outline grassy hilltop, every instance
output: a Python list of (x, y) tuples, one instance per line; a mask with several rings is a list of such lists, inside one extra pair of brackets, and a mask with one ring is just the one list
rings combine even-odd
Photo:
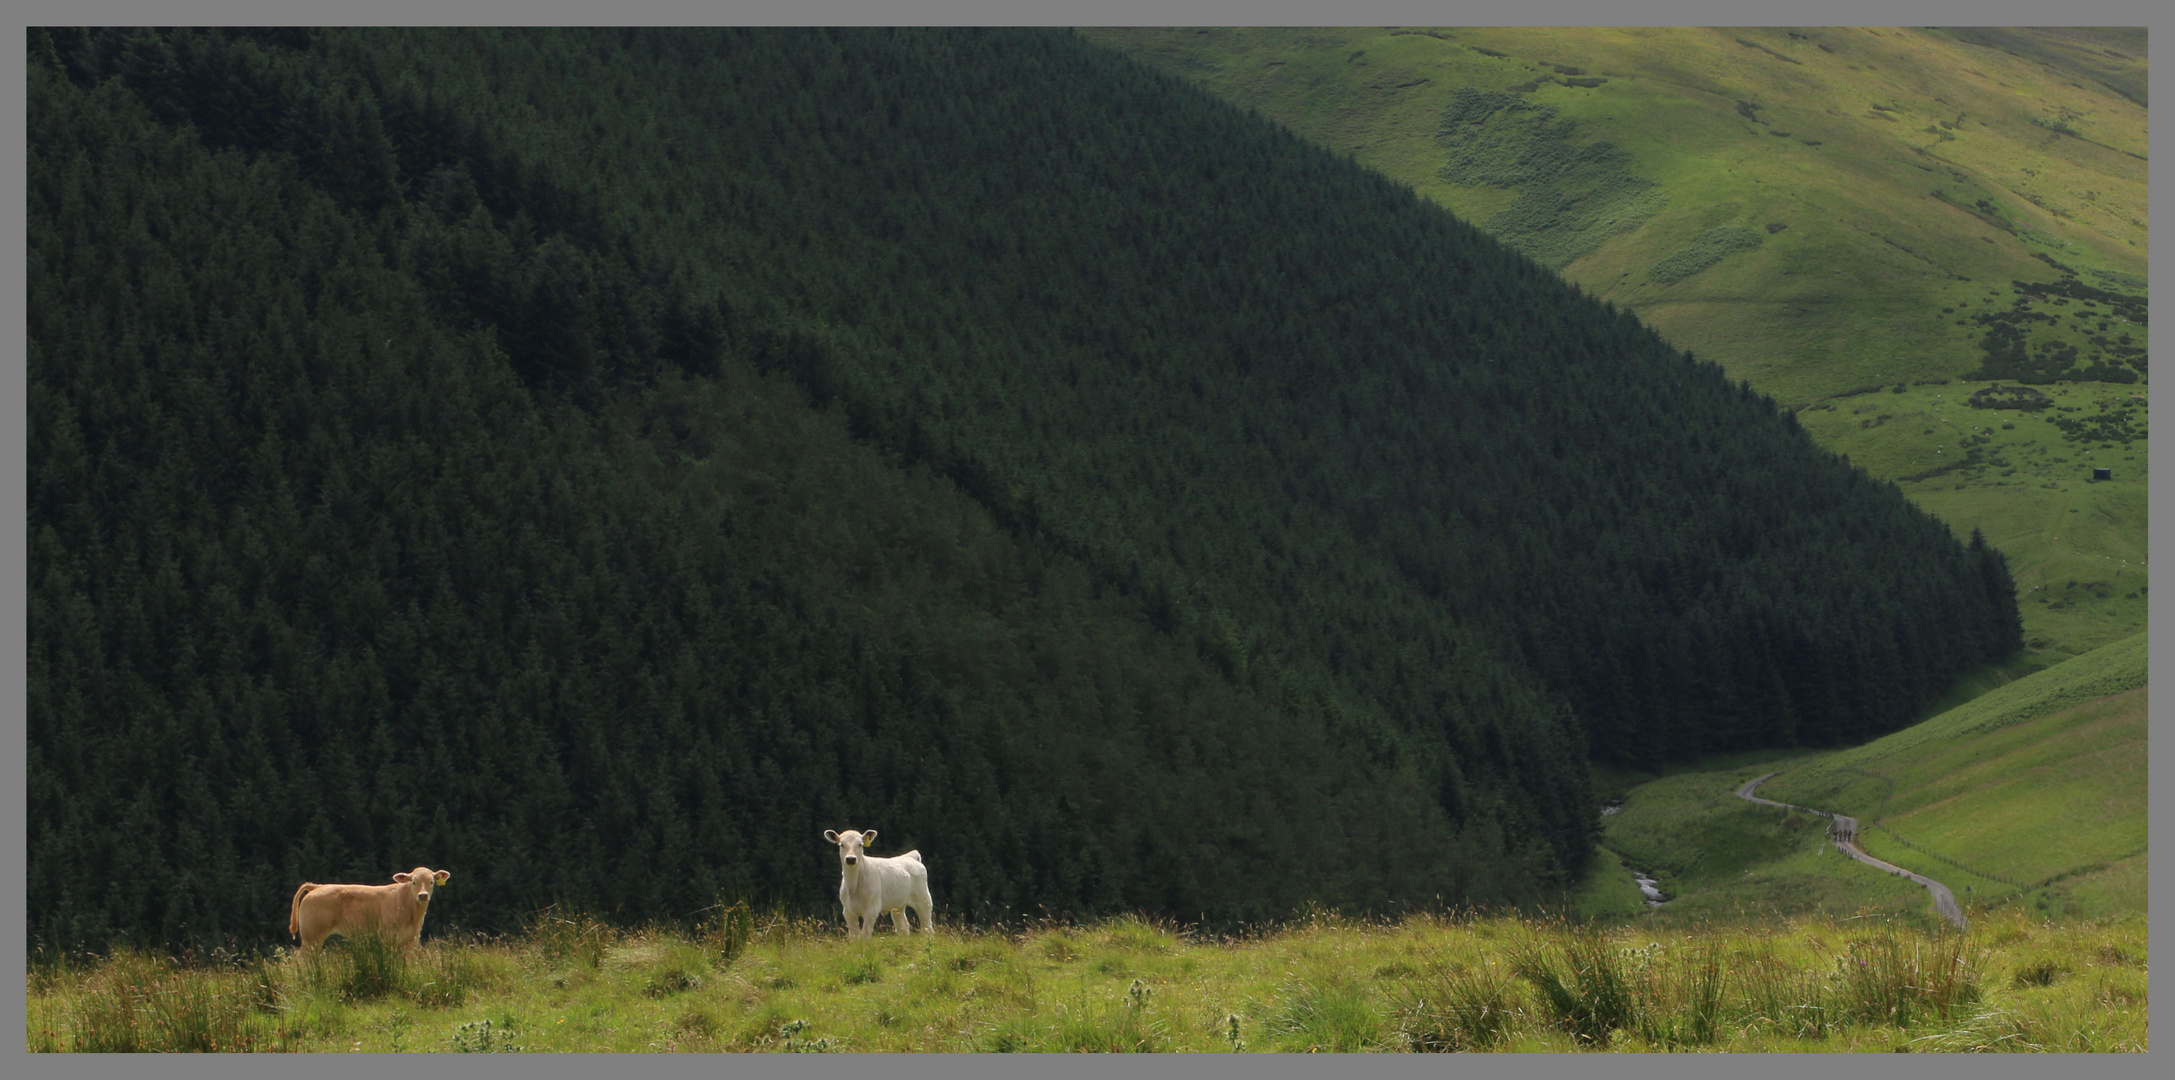
[[(1977, 527), (2008, 557), (2023, 597), (2027, 645), (2046, 663), (2144, 628), (2147, 174), (2145, 43), (2143, 30), (1503, 28), (1096, 29), (1086, 35), (1275, 119), (1408, 185), (1795, 408), (1814, 435), (1965, 533)], [(2033, 385), (2052, 402), (1996, 394), (2010, 409), (1969, 407), (1978, 389)], [(2114, 468), (2113, 482), (2088, 484), (2092, 465)]]
[(379, 946), (190, 967), (128, 953), (91, 968), (39, 967), (28, 974), (27, 1046), (34, 1051), (246, 1050), (317, 1052), (1040, 1052), (1691, 1051), (1778, 1052), (2145, 1051), (2148, 1041), (2148, 950), (2143, 920), (2055, 926), (2012, 912), (1965, 937), (1910, 929), (1894, 920), (1811, 918), (1698, 932), (1644, 928), (1601, 932), (1547, 919), (1414, 917), (1395, 923), (1358, 923), (1323, 917), (1246, 938), (1201, 938), (1140, 918), (848, 942), (830, 924), (768, 919), (738, 935), (695, 937), (655, 930), (622, 932), (589, 920), (552, 919), (508, 940), (437, 942), (406, 963)]

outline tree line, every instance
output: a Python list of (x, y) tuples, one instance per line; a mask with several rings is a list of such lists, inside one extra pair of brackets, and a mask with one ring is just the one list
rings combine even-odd
[(493, 930), (557, 901), (631, 920), (681, 918), (729, 893), (821, 911), (835, 883), (822, 828), (872, 828), (929, 856), (939, 905), (968, 920), (1136, 909), (1225, 924), (1276, 917), (1309, 900), (1355, 907), (1542, 900), (1572, 882), (1592, 850), (1589, 756), (1647, 763), (1720, 747), (1852, 741), (1904, 721), (1960, 670), (2015, 649), (2020, 630), (2003, 561), (1818, 448), (1772, 403), (1380, 176), (1062, 32), (38, 30), (29, 34), (29, 934), (34, 948), (276, 939), (297, 880), (373, 880), (417, 862), (456, 868), (441, 919)]

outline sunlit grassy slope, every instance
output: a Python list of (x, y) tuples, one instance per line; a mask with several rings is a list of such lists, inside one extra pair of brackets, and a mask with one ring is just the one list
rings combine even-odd
[(1863, 841), (1869, 853), (1949, 883), (1969, 905), (2023, 901), (2044, 912), (2096, 912), (2109, 904), (2143, 910), (2147, 853), (2146, 635), (2137, 635), (1990, 692), (1933, 720), (1790, 770), (1768, 782), (1762, 793), (1779, 800), (1837, 810), (1860, 818)]
[[(2144, 32), (1787, 28), (1378, 28), (1096, 29), (1084, 33), (1378, 168), (1649, 322), (1674, 341), (1792, 406), (1823, 443), (1890, 480), (1963, 534), (1977, 527), (2008, 556), (2025, 597), (2026, 641), (2045, 664), (2143, 630), (2145, 499), (2146, 94)], [(2041, 385), (2057, 404), (2043, 412), (1970, 408), (1972, 392), (2032, 369), (2108, 381)], [(2087, 484), (2093, 464), (2116, 469), (2110, 484)]]
[[(2100, 917), (2146, 910), (2146, 636), (2137, 635), (2001, 686), (1910, 728), (1848, 750), (1741, 761), (1632, 786), (1621, 812), (1607, 818), (1605, 844), (1631, 866), (1654, 873), (1675, 900), (1644, 917), (1674, 921), (1736, 911), (1849, 911), (1858, 907), (1925, 916), (1925, 890), (1845, 859), (1827, 842), (1821, 818), (1756, 806), (1733, 797), (1742, 782), (1774, 771), (1761, 796), (1859, 817), (1861, 841), (1871, 854), (1947, 883), (1974, 916), (2010, 907), (2060, 917)], [(1580, 897), (1590, 910), (1633, 914), (1619, 901), (1622, 886), (1591, 881)]]

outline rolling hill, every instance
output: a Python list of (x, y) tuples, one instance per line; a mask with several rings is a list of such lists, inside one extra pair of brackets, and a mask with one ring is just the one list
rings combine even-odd
[[(2145, 31), (2116, 29), (1401, 27), (1397, 28), (1093, 29), (1086, 35), (1273, 119), (1449, 208), (1794, 409), (1814, 436), (1965, 533), (1977, 528), (2008, 555), (2023, 593), (2028, 656), (2045, 665), (2144, 629), (2147, 464)], [(1982, 389), (2033, 386), (2053, 400), (2019, 409), (1988, 408)], [(2093, 483), (2093, 466), (2113, 469), (2111, 481)]]

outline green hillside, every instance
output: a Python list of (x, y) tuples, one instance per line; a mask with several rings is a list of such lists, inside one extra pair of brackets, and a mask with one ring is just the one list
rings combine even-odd
[(1761, 787), (1763, 796), (1861, 817), (1864, 846), (1876, 856), (1936, 878), (1981, 904), (2023, 897), (2039, 908), (2066, 914), (2143, 906), (2146, 859), (2146, 718), (2147, 638), (2139, 634), (1997, 689), (1923, 723), (1855, 748), (1795, 766)]
[[(1675, 898), (1662, 912), (1672, 920), (1741, 909), (1847, 911), (1858, 905), (1913, 912), (1928, 908), (1923, 890), (1845, 859), (1823, 840), (1825, 823), (1814, 817), (1749, 804), (1733, 796), (1739, 784), (1777, 771), (1758, 791), (1762, 797), (1857, 816), (1860, 842), (1870, 854), (1948, 884), (1970, 912), (2017, 904), (2039, 915), (2099, 917), (2144, 911), (2147, 893), (2146, 637), (2137, 635), (2011, 682), (1918, 724), (1852, 749), (1761, 760), (1658, 779), (1630, 789), (1622, 811), (1606, 820), (1604, 844), (1661, 878)], [(1595, 906), (1628, 913), (1618, 883), (1595, 881), (1587, 887)]]
[[(2144, 30), (1490, 28), (1101, 29), (1084, 32), (1402, 181), (1794, 408), (1821, 443), (1889, 481), (1963, 533), (1978, 528), (2007, 555), (2026, 596), (2026, 640), (2048, 663), (2144, 629), (2147, 170)], [(1980, 389), (2034, 386), (2060, 402), (2048, 411), (1964, 409)], [(2114, 468), (2112, 483), (2088, 484), (2092, 465)]]
[(1585, 869), (1595, 829), (1588, 757), (1649, 765), (1723, 747), (1851, 744), (1905, 723), (1964, 674), (2015, 652), (2021, 634), (2006, 562), (1816, 445), (1776, 403), (1380, 175), (1072, 34), (1046, 31), (38, 30), (29, 43), (29, 920), (35, 948), (116, 940), (256, 947), (281, 938), (296, 882), (369, 881), (418, 863), (454, 872), (433, 920), (500, 931), (554, 902), (627, 923), (684, 920), (735, 893), (804, 913), (832, 912), (838, 871), (824, 828), (865, 828), (929, 858), (944, 919), (970, 923), (1135, 910), (1230, 927), (1317, 904), (1378, 911), (1547, 899)]

